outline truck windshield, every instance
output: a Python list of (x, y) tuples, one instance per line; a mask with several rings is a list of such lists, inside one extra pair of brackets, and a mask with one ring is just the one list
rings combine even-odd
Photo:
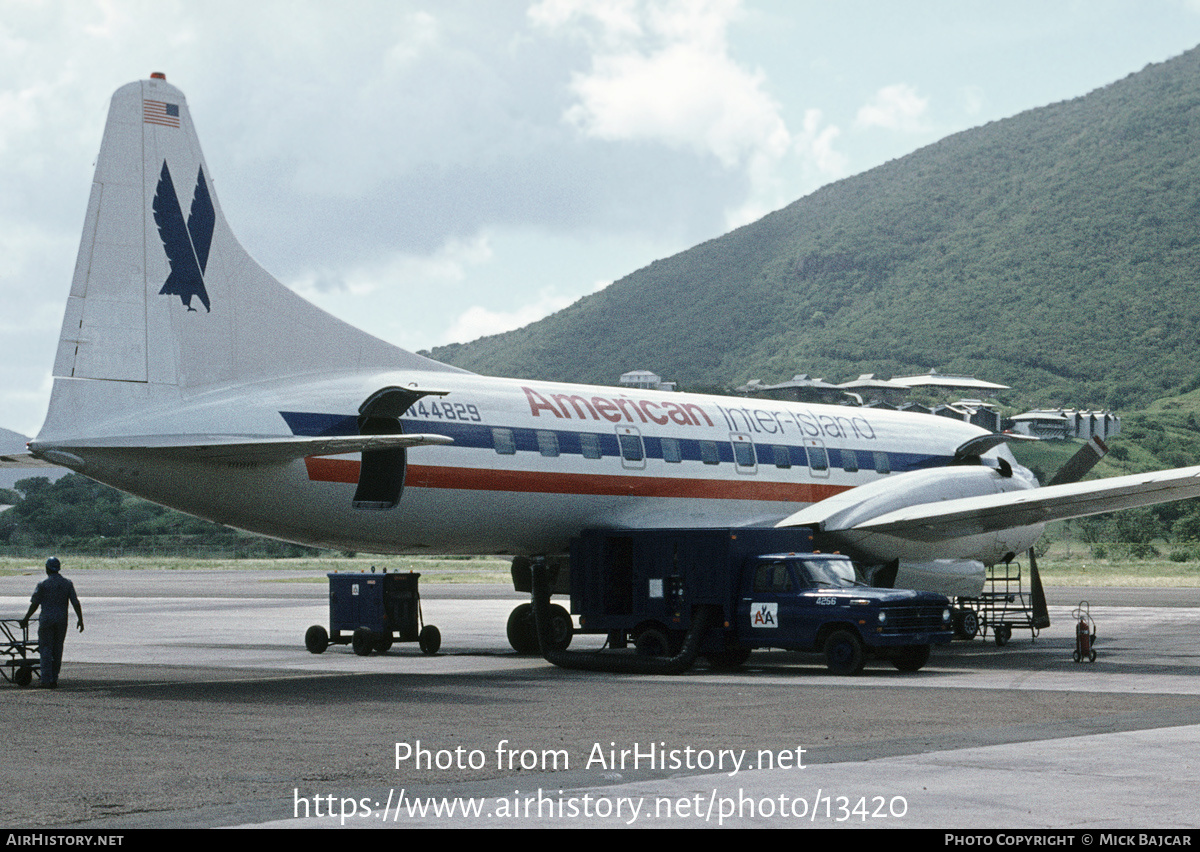
[(840, 587), (864, 586), (858, 579), (852, 562), (845, 559), (805, 559), (799, 561), (802, 568), (802, 572), (813, 585), (820, 585)]

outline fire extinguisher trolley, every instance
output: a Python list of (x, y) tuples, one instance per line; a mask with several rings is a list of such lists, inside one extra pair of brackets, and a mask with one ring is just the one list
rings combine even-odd
[(1095, 649), (1096, 633), (1095, 623), (1090, 614), (1090, 607), (1088, 601), (1081, 601), (1080, 605), (1071, 612), (1076, 625), (1076, 642), (1073, 654), (1073, 660), (1078, 663), (1086, 659), (1090, 662), (1095, 662), (1097, 654)]

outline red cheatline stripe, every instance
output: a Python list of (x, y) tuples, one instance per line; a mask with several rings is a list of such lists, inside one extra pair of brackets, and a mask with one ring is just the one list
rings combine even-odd
[[(720, 480), (663, 477), (559, 473), (532, 471), (513, 471), (408, 465), (405, 484), (415, 487), (491, 491), (611, 496), (665, 497), (803, 502), (817, 502), (844, 491), (844, 487), (820, 483), (785, 483), (750, 479)], [(309, 456), (305, 461), (310, 481), (358, 483), (360, 463), (356, 461)]]

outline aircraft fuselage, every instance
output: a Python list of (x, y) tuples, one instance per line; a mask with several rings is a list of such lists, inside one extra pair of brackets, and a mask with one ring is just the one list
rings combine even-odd
[[(390, 372), (303, 379), (282, 379), (172, 398), (115, 428), (130, 434), (209, 433), (247, 437), (357, 435), (359, 406), (377, 389), (391, 387), (435, 394), (418, 398), (398, 419), (402, 432), (446, 435), (453, 444), (408, 449), (400, 497), (392, 508), (355, 507), (361, 454), (267, 463), (159, 456), (133, 447), (75, 445), (62, 448), (84, 461), (83, 473), (122, 489), (212, 520), (275, 537), (341, 549), (391, 553), (433, 552), (530, 554), (563, 552), (571, 536), (591, 527), (691, 527), (774, 524), (803, 507), (872, 481), (950, 464), (955, 448), (984, 430), (946, 418), (871, 409), (491, 378), (468, 373)], [(53, 441), (39, 438), (36, 446), (46, 449)]]

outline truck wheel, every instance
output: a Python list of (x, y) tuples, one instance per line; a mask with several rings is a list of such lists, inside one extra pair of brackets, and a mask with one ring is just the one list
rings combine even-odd
[(376, 633), (374, 637), (373, 649), (378, 653), (383, 654), (393, 646), (394, 638), (390, 630), (386, 632)]
[(704, 655), (711, 669), (719, 671), (733, 671), (741, 667), (749, 658), (751, 650), (746, 648), (735, 648)]
[(327, 648), (329, 644), (329, 638), (326, 630), (323, 626), (317, 625), (313, 625), (306, 631), (305, 638), (305, 647), (310, 653), (317, 654), (323, 653)]
[(931, 646), (927, 645), (918, 645), (900, 649), (894, 653), (891, 659), (894, 666), (902, 672), (915, 672), (921, 669), (927, 662), (930, 656)]
[(374, 632), (364, 627), (359, 627), (353, 631), (351, 645), (355, 654), (361, 656), (368, 656), (371, 652), (374, 646)]
[(841, 675), (853, 675), (858, 673), (862, 670), (864, 663), (864, 650), (861, 642), (857, 636), (848, 630), (837, 630), (830, 634), (825, 641), (824, 650), (827, 666), (831, 673)]
[(515, 607), (508, 618), (506, 630), (508, 641), (513, 649), (520, 654), (530, 654), (539, 652), (539, 647), (534, 624), (532, 605), (528, 602)]
[(653, 625), (640, 630), (634, 638), (634, 643), (637, 655), (645, 657), (671, 657), (670, 642), (666, 632), (660, 628)]
[(979, 620), (978, 613), (972, 609), (966, 608), (955, 612), (955, 631), (957, 636), (962, 639), (971, 640), (975, 638), (979, 632)]
[(418, 643), (421, 651), (427, 655), (431, 655), (436, 654), (440, 647), (441, 638), (439, 630), (435, 626), (427, 625), (419, 632)]

